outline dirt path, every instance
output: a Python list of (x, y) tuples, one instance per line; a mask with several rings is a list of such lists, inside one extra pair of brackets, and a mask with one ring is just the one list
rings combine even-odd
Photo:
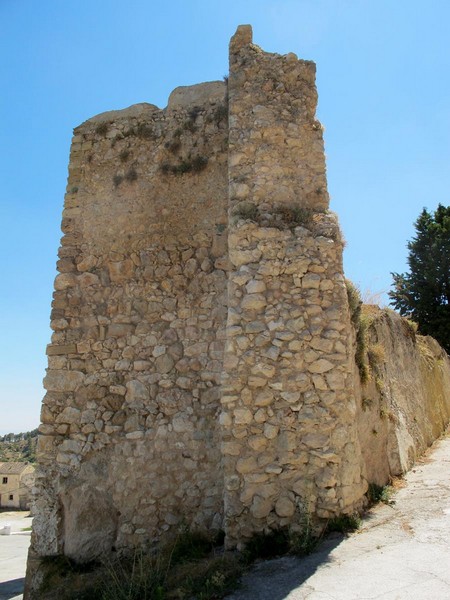
[(260, 563), (244, 579), (242, 589), (228, 597), (228, 600), (433, 600), (450, 600), (450, 435), (435, 443), (431, 452), (405, 477), (406, 485), (395, 494), (395, 506), (380, 505), (374, 508), (364, 520), (362, 528), (356, 533), (345, 539), (338, 537), (326, 540), (319, 551), (302, 560), (290, 557)]

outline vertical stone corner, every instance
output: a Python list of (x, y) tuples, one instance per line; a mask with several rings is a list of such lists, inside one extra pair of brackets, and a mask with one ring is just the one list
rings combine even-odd
[(252, 43), (253, 39), (253, 35), (252, 26), (247, 24), (237, 26), (236, 33), (232, 37), (230, 41), (230, 54), (236, 53), (243, 47), (248, 45)]

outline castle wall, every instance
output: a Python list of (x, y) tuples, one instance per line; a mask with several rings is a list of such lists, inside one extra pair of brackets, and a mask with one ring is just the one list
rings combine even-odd
[(79, 560), (87, 560), (101, 552), (153, 542), (184, 519), (195, 527), (221, 527), (222, 489), (220, 446), (217, 422), (226, 314), (226, 280), (227, 166), (226, 87), (222, 81), (174, 91), (165, 111), (147, 104), (93, 118), (76, 129), (72, 145), (66, 200), (51, 323), (54, 333), (48, 350), (49, 362), (39, 444), (41, 471), (34, 547), (42, 554), (60, 552)]
[[(384, 422), (378, 437), (367, 433), (378, 426), (379, 413), (363, 410), (368, 387), (361, 388), (355, 364), (355, 333), (351, 323), (342, 263), (342, 241), (336, 217), (329, 212), (322, 130), (315, 116), (317, 98), (314, 63), (264, 52), (252, 43), (251, 27), (241, 26), (231, 41), (229, 81), (175, 89), (165, 110), (146, 103), (96, 116), (74, 130), (51, 320), (52, 330), (39, 439), (34, 529), (28, 563), (26, 599), (41, 598), (42, 556), (63, 554), (81, 562), (120, 551), (156, 544), (185, 525), (195, 529), (224, 529), (228, 547), (242, 547), (255, 532), (286, 526), (300, 529), (306, 513), (317, 519), (354, 512), (364, 506), (367, 481), (379, 481), (410, 466), (412, 457), (440, 433), (448, 420), (448, 360), (432, 344), (427, 347), (442, 376), (415, 361), (412, 389), (397, 374), (396, 339), (400, 333), (396, 321), (374, 330), (389, 346), (385, 393), (402, 407), (396, 429)], [(431, 397), (423, 411), (408, 397), (419, 390), (419, 398)], [(414, 430), (415, 412), (422, 419), (410, 445), (407, 431)], [(408, 362), (412, 349), (402, 341), (402, 360)]]
[[(368, 359), (371, 371), (369, 381), (356, 390), (359, 397), (357, 420), (366, 477), (369, 482), (381, 485), (388, 483), (391, 477), (406, 473), (431, 444), (443, 433), (450, 420), (450, 361), (445, 352), (433, 338), (416, 335), (412, 325), (391, 310), (381, 310), (374, 307), (366, 307), (365, 314), (370, 321), (368, 336)], [(359, 379), (356, 374), (355, 381)]]
[(355, 422), (356, 407), (353, 389), (353, 347), (342, 265), (342, 243), (336, 218), (329, 214), (321, 126), (316, 120), (315, 66), (296, 57), (267, 54), (251, 44), (251, 31), (240, 27), (230, 46), (229, 102), (230, 106), (229, 161), (230, 203), (229, 255), (232, 266), (229, 276), (228, 322), (222, 405), (226, 532), (230, 543), (243, 542), (256, 531), (300, 522), (306, 511), (322, 517), (355, 510), (367, 487), (362, 477), (359, 443)]

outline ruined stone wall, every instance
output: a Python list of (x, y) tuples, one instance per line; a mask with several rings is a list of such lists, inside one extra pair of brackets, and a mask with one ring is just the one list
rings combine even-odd
[(355, 510), (366, 489), (361, 473), (361, 458), (355, 423), (356, 407), (353, 390), (353, 347), (342, 265), (342, 245), (337, 219), (326, 211), (328, 204), (321, 125), (316, 121), (315, 66), (292, 55), (280, 56), (265, 53), (251, 43), (251, 31), (241, 28), (231, 42), (229, 90), (230, 109), (229, 160), (230, 206), (229, 253), (232, 267), (229, 273), (229, 302), (222, 413), (225, 486), (225, 523), (229, 541), (243, 542), (255, 532), (300, 521), (306, 510), (322, 517)]
[(364, 472), (368, 482), (382, 485), (388, 483), (391, 477), (405, 474), (424, 452), (444, 431), (450, 420), (450, 360), (446, 353), (433, 338), (416, 335), (413, 325), (392, 311), (365, 306), (364, 316), (370, 323), (367, 342), (367, 358), (370, 369), (369, 379), (364, 385), (358, 385), (359, 378), (356, 372), (358, 407), (357, 422), (364, 464)]
[[(228, 547), (242, 547), (255, 532), (285, 526), (300, 527), (306, 512), (321, 519), (362, 508), (368, 481), (383, 479), (386, 461), (393, 472), (392, 453), (381, 453), (380, 468), (370, 464), (370, 455), (381, 450), (366, 439), (371, 416), (362, 410), (363, 398), (355, 365), (355, 342), (342, 267), (342, 241), (336, 217), (329, 212), (322, 133), (316, 114), (315, 64), (290, 55), (267, 54), (253, 44), (250, 26), (239, 27), (230, 44), (230, 80), (174, 90), (164, 111), (146, 103), (93, 117), (74, 131), (51, 322), (54, 331), (49, 349), (40, 430), (34, 529), (28, 563), (26, 598), (41, 598), (42, 556), (64, 554), (82, 563), (108, 553), (156, 544), (184, 524), (196, 529), (224, 529)], [(443, 414), (417, 447), (421, 450), (449, 419)], [(392, 398), (398, 394), (398, 385), (391, 384)], [(399, 450), (401, 465), (406, 451)], [(395, 363), (393, 348), (388, 359)]]
[(97, 116), (77, 128), (73, 140), (51, 324), (53, 329), (41, 424), (39, 492), (33, 549), (38, 555), (61, 553), (82, 561), (116, 549), (156, 542), (182, 521), (199, 528), (224, 527), (229, 545), (244, 542), (255, 531), (294, 522), (306, 509), (321, 517), (355, 510), (366, 490), (354, 420), (351, 331), (342, 271), (342, 246), (336, 218), (329, 214), (321, 127), (315, 117), (317, 99), (314, 63), (264, 52), (252, 43), (250, 27), (240, 27), (230, 45), (230, 80), (174, 90), (164, 111), (147, 103)]
[(86, 561), (102, 551), (156, 541), (168, 529), (184, 519), (196, 527), (221, 527), (222, 489), (220, 446), (217, 421), (226, 315), (226, 279), (227, 165), (226, 88), (223, 81), (174, 91), (164, 112), (151, 105), (138, 105), (128, 110), (102, 114), (76, 128), (72, 146), (60, 249), (51, 323), (54, 333), (48, 350), (49, 362), (39, 444), (41, 473), (34, 547), (42, 554), (62, 553)]

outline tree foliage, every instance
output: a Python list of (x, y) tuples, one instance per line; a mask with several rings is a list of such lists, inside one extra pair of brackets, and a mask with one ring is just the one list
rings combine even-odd
[(433, 336), (450, 354), (450, 207), (445, 207), (440, 204), (433, 214), (424, 209), (415, 223), (416, 235), (407, 245), (409, 251), (408, 260), (410, 271), (402, 274), (392, 273), (394, 281), (394, 290), (389, 293), (392, 305), (399, 311), (402, 316), (406, 316), (418, 323), (420, 333)]
[(36, 460), (36, 452), (38, 429), (36, 429), (31, 431), (18, 433), (19, 434), (9, 433), (0, 437), (0, 462), (4, 461), (7, 462), (29, 462), (34, 463)]

